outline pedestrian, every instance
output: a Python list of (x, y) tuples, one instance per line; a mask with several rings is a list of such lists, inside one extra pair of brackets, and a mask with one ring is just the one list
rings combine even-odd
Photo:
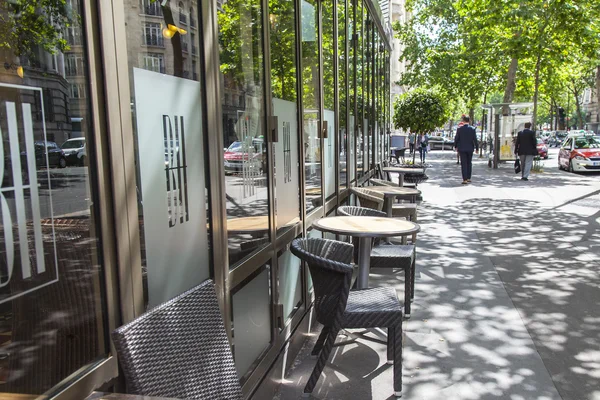
[(460, 156), (461, 168), (463, 181), (463, 185), (471, 183), (472, 171), (472, 159), (474, 151), (478, 149), (478, 142), (475, 128), (469, 124), (470, 120), (469, 116), (463, 115), (462, 120), (465, 123), (457, 129), (454, 145)]
[(426, 159), (426, 154), (428, 150), (429, 140), (429, 138), (427, 134), (420, 134), (418, 138), (416, 140), (416, 145), (420, 154), (421, 163), (424, 164)]
[(409, 132), (408, 139), (410, 151), (410, 153), (411, 155), (414, 151), (415, 139), (415, 135), (411, 132), (410, 134)]
[(534, 157), (538, 155), (536, 136), (534, 131), (530, 129), (532, 124), (528, 121), (522, 131), (518, 132), (515, 144), (515, 154), (520, 157), (521, 166), (522, 180), (527, 181), (532, 167)]

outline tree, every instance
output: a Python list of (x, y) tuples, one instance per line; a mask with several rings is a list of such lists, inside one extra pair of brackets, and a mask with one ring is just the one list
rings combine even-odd
[[(443, 125), (448, 116), (445, 98), (434, 90), (416, 89), (405, 94), (396, 100), (394, 107), (394, 112), (393, 121), (396, 129), (404, 129), (416, 134), (425, 134), (430, 132)], [(415, 154), (413, 154), (413, 165), (415, 160)]]

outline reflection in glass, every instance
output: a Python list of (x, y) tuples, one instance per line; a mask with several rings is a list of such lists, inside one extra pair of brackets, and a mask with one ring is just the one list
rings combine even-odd
[(356, 31), (358, 35), (356, 54), (356, 105), (357, 109), (356, 150), (357, 154), (356, 159), (356, 163), (357, 177), (360, 178), (364, 172), (364, 132), (367, 128), (364, 122), (364, 116), (365, 72), (366, 64), (364, 50), (366, 28), (363, 19), (363, 5), (362, 1), (358, 1), (356, 8)]
[(305, 168), (306, 212), (310, 213), (315, 208), (322, 205), (321, 160), (321, 147), (319, 129), (320, 123), (319, 102), (319, 38), (317, 4), (315, 0), (302, 0), (302, 28), (301, 32), (303, 65), (302, 75), (303, 97), (303, 120), (304, 136), (303, 140), (305, 156), (304, 164)]
[(346, 4), (346, 0), (339, 0), (338, 5), (338, 59), (339, 83), (338, 87), (339, 103), (339, 130), (338, 134), (339, 148), (339, 183), (340, 189), (347, 187), (347, 140), (348, 124), (347, 120), (348, 116), (347, 93), (347, 39)]
[[(176, 2), (158, 2), (150, 0), (125, 0), (125, 7), (140, 11), (125, 13), (127, 58), (129, 74), (133, 128), (135, 140), (136, 171), (143, 285), (145, 306), (151, 306), (164, 302), (209, 277), (208, 268), (199, 269), (196, 265), (208, 262), (209, 240), (208, 202), (206, 196), (206, 180), (204, 143), (205, 139), (202, 127), (202, 86), (200, 82), (199, 36), (195, 13), (198, 9), (196, 0), (183, 0)], [(169, 273), (170, 277), (166, 285), (165, 263), (176, 265)], [(182, 237), (196, 239), (178, 247)], [(185, 104), (178, 104), (174, 99), (186, 98)]]
[(260, 0), (229, 0), (218, 11), (222, 105), (223, 113), (224, 159), (227, 217), (228, 244), (230, 265), (233, 265), (268, 242), (269, 221), (268, 216), (268, 197), (266, 167), (267, 163), (267, 144), (264, 137), (263, 84), (262, 23)]
[(324, 148), (325, 198), (328, 199), (335, 195), (335, 137), (334, 133), (335, 121), (334, 103), (335, 99), (334, 64), (334, 49), (333, 30), (334, 26), (333, 21), (334, 13), (332, 1), (327, 1), (322, 3), (322, 29), (323, 33), (322, 44), (323, 74), (324, 112), (323, 119), (327, 124), (327, 135), (324, 140)]
[[(83, 35), (81, 5), (73, 0), (65, 3), (41, 2), (34, 7), (27, 2), (3, 2), (2, 11), (2, 57), (5, 67), (0, 69), (0, 122), (2, 163), (0, 170), (0, 309), (0, 393), (20, 394), (33, 398), (44, 393), (76, 371), (106, 356), (108, 352), (104, 314), (103, 273), (99, 258), (100, 247), (94, 172), (90, 169), (88, 159), (95, 160), (92, 115), (89, 107), (90, 83), (87, 60), (87, 44)], [(42, 15), (53, 15), (53, 23), (46, 19)], [(42, 41), (39, 35), (41, 29), (45, 33)]]
[(275, 192), (278, 235), (280, 229), (284, 229), (299, 221), (300, 211), (299, 157), (297, 105), (296, 35), (295, 22), (295, 9), (293, 0), (270, 0), (269, 5), (269, 21), (271, 67), (272, 112), (276, 119), (278, 134), (278, 140), (274, 143), (275, 159)]
[(259, 273), (248, 282), (239, 287), (233, 289), (231, 298), (234, 351), (234, 355), (238, 376), (243, 379), (246, 374), (250, 372), (250, 368), (269, 346), (271, 342), (271, 301), (270, 292), (271, 288), (270, 281), (270, 265), (264, 265)]
[(349, 177), (351, 183), (355, 181), (356, 175), (356, 133), (357, 129), (356, 124), (357, 119), (356, 104), (356, 95), (357, 75), (356, 71), (357, 51), (356, 46), (357, 42), (355, 39), (357, 34), (356, 27), (356, 8), (354, 0), (348, 0), (348, 26), (349, 48), (349, 53), (348, 57), (349, 67), (348, 71), (349, 75), (349, 87), (348, 91), (349, 101), (349, 116), (348, 127), (349, 139), (347, 165), (350, 176)]

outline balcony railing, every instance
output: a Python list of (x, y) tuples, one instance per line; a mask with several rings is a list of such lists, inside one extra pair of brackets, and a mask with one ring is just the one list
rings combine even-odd
[(187, 16), (184, 14), (180, 12), (179, 15), (179, 20), (180, 24), (185, 25), (187, 25)]
[(194, 55), (197, 55), (197, 47), (194, 45), (191, 46), (192, 50), (192, 54)]
[(159, 3), (153, 3), (144, 7), (144, 11), (146, 15), (159, 16), (163, 16), (162, 9), (158, 4)]
[(196, 24), (196, 20), (195, 19), (190, 17), (190, 27), (192, 28), (196, 28), (197, 26)]
[(182, 48), (183, 52), (188, 53), (189, 49), (189, 47), (187, 42), (182, 42)]
[(162, 36), (147, 34), (145, 36), (144, 44), (148, 46), (164, 47), (164, 41)]

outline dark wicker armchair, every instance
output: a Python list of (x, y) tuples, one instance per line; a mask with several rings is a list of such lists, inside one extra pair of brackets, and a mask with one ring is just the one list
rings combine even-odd
[(388, 340), (387, 357), (394, 365), (394, 391), (396, 396), (401, 396), (402, 386), (402, 309), (394, 288), (374, 288), (350, 291), (353, 270), (351, 265), (353, 246), (347, 243), (319, 238), (297, 239), (292, 242), (291, 252), (307, 263), (313, 279), (315, 298), (314, 304), (317, 321), (325, 325), (315, 347), (320, 350), (316, 365), (304, 389), (305, 395), (312, 392), (329, 357), (339, 330), (346, 328), (365, 328), (388, 327)]
[(126, 380), (128, 391), (134, 394), (162, 397), (229, 400), (242, 398), (241, 390), (233, 358), (220, 311), (213, 283), (209, 280), (187, 291), (175, 298), (152, 309), (131, 322), (113, 331), (112, 336)]
[[(414, 278), (416, 263), (416, 247), (414, 244), (406, 245), (385, 244), (380, 239), (375, 239), (370, 258), (370, 266), (373, 268), (392, 268), (403, 269), (405, 274), (405, 317), (410, 319), (411, 309), (411, 301), (414, 297)], [(366, 208), (351, 206), (342, 206), (337, 209), (338, 215), (351, 216), (363, 216), (386, 217), (386, 213)], [(357, 238), (353, 238), (355, 249), (358, 248), (357, 243)], [(356, 251), (353, 257), (357, 258)]]

